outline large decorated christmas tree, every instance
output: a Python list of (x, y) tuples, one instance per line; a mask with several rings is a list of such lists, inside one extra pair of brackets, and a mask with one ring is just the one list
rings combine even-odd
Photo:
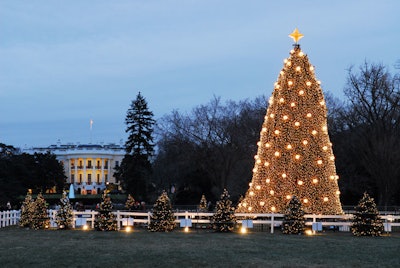
[(302, 207), (306, 213), (325, 214), (342, 214), (342, 210), (339, 197), (340, 193), (337, 182), (338, 178), (336, 171), (332, 146), (328, 135), (327, 118), (327, 111), (322, 90), (314, 72), (314, 67), (309, 61), (308, 57), (301, 49), (298, 41), (303, 35), (296, 30), (290, 35), (295, 41), (294, 47), (290, 52), (290, 56), (284, 60), (284, 65), (275, 84), (261, 131), (253, 172), (253, 177), (245, 196), (238, 206), (237, 212), (266, 213), (283, 213), (289, 201), (295, 196), (302, 202)]

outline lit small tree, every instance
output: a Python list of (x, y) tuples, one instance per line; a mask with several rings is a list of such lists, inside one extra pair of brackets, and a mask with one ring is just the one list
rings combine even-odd
[(135, 200), (131, 194), (129, 194), (126, 201), (125, 206), (129, 211), (132, 211), (135, 205)]
[(56, 215), (56, 222), (59, 229), (69, 229), (72, 227), (73, 217), (73, 209), (68, 197), (65, 191), (63, 191), (63, 194), (61, 200), (60, 198), (60, 203), (61, 203)]
[(199, 208), (199, 212), (207, 212), (207, 201), (205, 195), (203, 194), (200, 201)]
[(351, 228), (353, 235), (358, 236), (380, 236), (384, 230), (382, 220), (380, 219), (379, 212), (376, 206), (374, 199), (370, 197), (366, 192), (363, 196), (355, 208), (355, 212)]
[(113, 231), (117, 230), (117, 224), (116, 217), (112, 212), (113, 207), (110, 196), (105, 191), (103, 195), (103, 198), (99, 208), (99, 212), (96, 216), (94, 224), (95, 229), (99, 231)]
[(28, 192), (21, 206), (21, 213), (20, 217), (19, 224), (21, 227), (31, 227), (32, 222), (32, 218), (34, 210), (34, 201), (30, 192), (28, 190)]
[(304, 211), (303, 211), (301, 203), (297, 197), (293, 196), (288, 205), (285, 211), (284, 218), (282, 224), (282, 232), (285, 234), (299, 234), (303, 233), (305, 225)]
[(166, 192), (164, 190), (163, 192), (156, 201), (153, 207), (152, 215), (150, 219), (150, 223), (148, 229), (153, 232), (165, 232), (172, 231), (175, 226), (175, 219), (170, 200)]
[(217, 200), (216, 209), (216, 211), (212, 217), (211, 222), (213, 229), (219, 232), (229, 232), (233, 230), (236, 223), (236, 218), (234, 213), (235, 209), (232, 205), (232, 201), (230, 200), (230, 196), (227, 190), (225, 188), (218, 202)]
[(46, 201), (41, 193), (40, 192), (37, 196), (36, 200), (34, 202), (34, 211), (32, 217), (32, 228), (37, 230), (40, 229), (44, 229), (49, 228), (50, 220), (48, 214)]

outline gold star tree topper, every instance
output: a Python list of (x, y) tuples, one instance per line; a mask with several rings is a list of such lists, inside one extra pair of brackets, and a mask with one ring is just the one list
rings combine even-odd
[(295, 28), (295, 30), (288, 36), (290, 37), (294, 40), (296, 44), (297, 44), (299, 40), (303, 37), (305, 36), (299, 32), (297, 28)]

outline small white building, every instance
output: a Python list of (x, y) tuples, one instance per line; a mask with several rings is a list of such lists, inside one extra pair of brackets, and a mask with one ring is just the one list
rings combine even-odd
[(28, 153), (45, 153), (49, 151), (55, 155), (59, 161), (63, 164), (68, 183), (72, 183), (76, 193), (85, 194), (97, 194), (101, 192), (106, 188), (107, 184), (112, 184), (119, 185), (114, 176), (115, 168), (120, 165), (125, 154), (125, 148), (119, 145), (113, 144), (102, 145), (96, 144), (86, 144), (82, 145), (66, 144), (67, 145), (58, 144), (42, 148), (32, 148), (24, 151)]

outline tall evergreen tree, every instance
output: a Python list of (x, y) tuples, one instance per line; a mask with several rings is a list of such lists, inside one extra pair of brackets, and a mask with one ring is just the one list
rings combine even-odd
[(384, 230), (382, 221), (379, 216), (379, 212), (376, 206), (374, 199), (370, 197), (366, 192), (363, 196), (359, 202), (357, 207), (355, 208), (355, 212), (351, 228), (352, 233), (356, 236), (380, 236)]
[(141, 199), (146, 199), (148, 181), (152, 172), (151, 157), (153, 156), (154, 148), (152, 133), (155, 122), (153, 118), (153, 113), (148, 108), (147, 102), (139, 91), (136, 100), (132, 101), (130, 108), (128, 109), (125, 121), (127, 127), (126, 132), (128, 136), (125, 146), (126, 154), (121, 164), (117, 169), (116, 174), (116, 178), (121, 181), (123, 187), (126, 191)]
[(147, 102), (140, 92), (139, 92), (135, 101), (132, 101), (131, 105), (127, 112), (125, 122), (127, 126), (126, 131), (129, 135), (127, 140), (125, 144), (127, 153), (133, 155), (144, 155), (150, 158), (153, 154), (154, 147), (152, 133), (153, 135), (153, 126), (155, 122), (153, 118), (153, 113), (148, 108)]

